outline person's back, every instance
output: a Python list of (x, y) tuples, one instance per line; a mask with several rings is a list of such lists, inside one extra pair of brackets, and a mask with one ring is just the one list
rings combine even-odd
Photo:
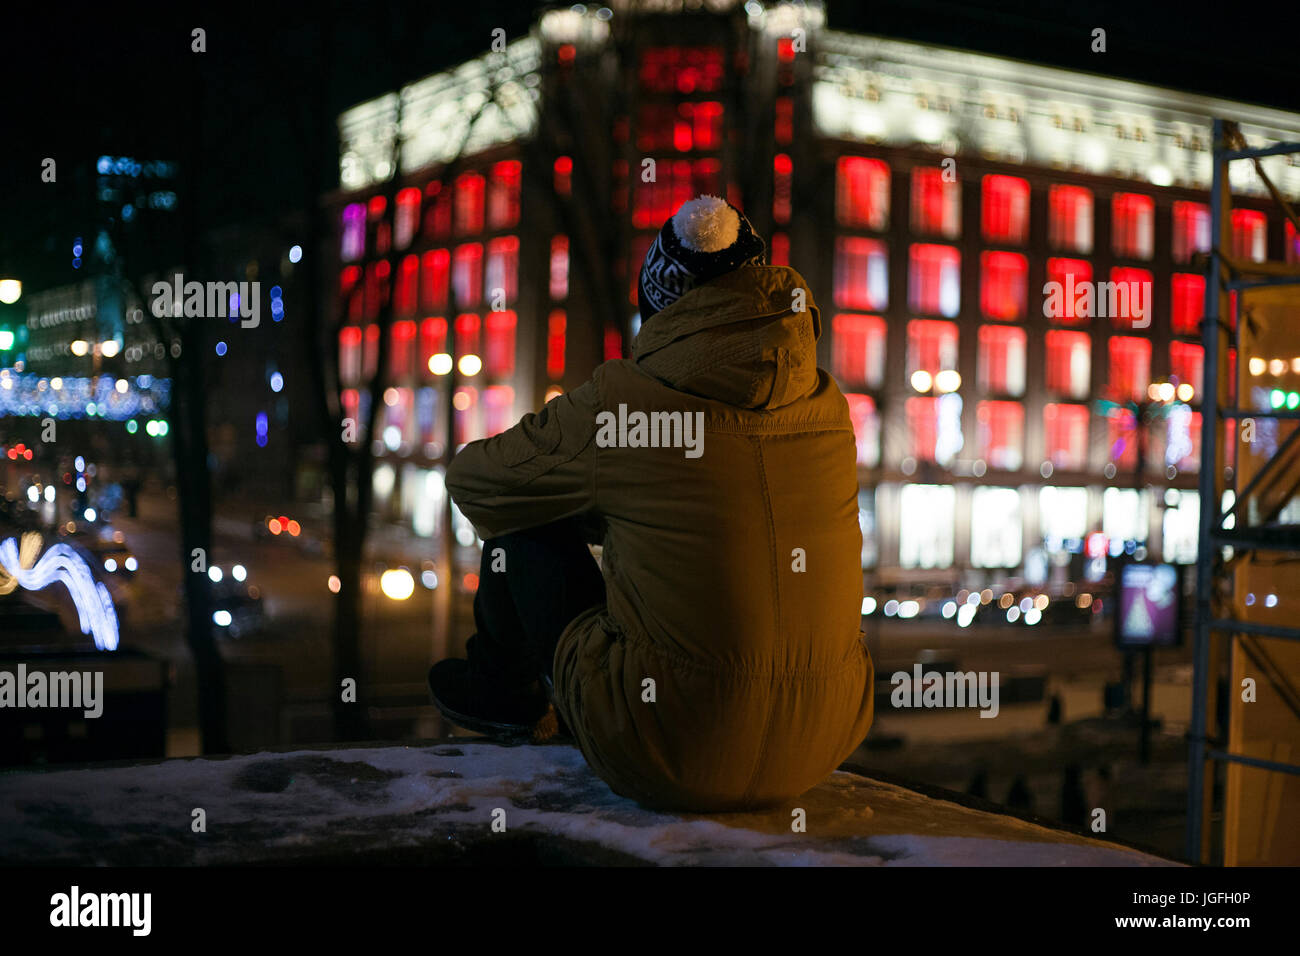
[(692, 289), (657, 311), (642, 325), (630, 360), (606, 362), (586, 385), (553, 401), (546, 410), (502, 436), (500, 465), (514, 473), (517, 489), (502, 495), (502, 476), (482, 481), (484, 463), (457, 458), (447, 479), (453, 495), (470, 520), (494, 533), (515, 528), (544, 501), (545, 520), (585, 512), (603, 518), (605, 601), (578, 615), (564, 630), (554, 651), (554, 701), (591, 765), (618, 792), (653, 806), (704, 811), (766, 806), (794, 797), (819, 781), (858, 746), (872, 721), (873, 672), (860, 632), (861, 577), (855, 442), (846, 402), (833, 380), (815, 364), (821, 317), (800, 274), (788, 268), (747, 263)]
[[(600, 755), (598, 770), (657, 800), (700, 807), (774, 802), (807, 789), (847, 756), (863, 738), (871, 718), (870, 664), (859, 636), (861, 580), (855, 444), (846, 404), (834, 382), (816, 367), (814, 327), (818, 315), (797, 272), (753, 265), (725, 275), (667, 307), (638, 335), (633, 360), (605, 364), (596, 379), (604, 410), (645, 415), (649, 424), (689, 420), (704, 425), (696, 447), (607, 447), (596, 449), (596, 509), (608, 522), (603, 561), (608, 591), (608, 624), (624, 645), (619, 669), (573, 675), (586, 690), (561, 699), (584, 717), (573, 722), (581, 742)], [(599, 633), (561, 643), (556, 661), (587, 657), (603, 642)], [(661, 779), (639, 784), (618, 765), (657, 766)], [(790, 310), (794, 291), (802, 290), (808, 306), (802, 313)], [(593, 702), (592, 685), (605, 677), (615, 683)]]

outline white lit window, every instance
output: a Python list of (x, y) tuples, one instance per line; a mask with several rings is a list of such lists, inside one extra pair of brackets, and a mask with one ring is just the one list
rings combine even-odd
[(1143, 542), (1147, 539), (1148, 520), (1147, 516), (1148, 496), (1135, 489), (1110, 488), (1105, 489), (1103, 496), (1103, 532), (1110, 541), (1112, 555), (1120, 553), (1126, 541)]
[(900, 498), (900, 566), (904, 568), (946, 568), (952, 565), (954, 554), (953, 534), (955, 507), (955, 495), (953, 486), (909, 484), (902, 487)]
[(878, 558), (878, 553), (875, 512), (875, 491), (870, 489), (859, 490), (858, 500), (859, 519), (863, 542), (861, 552), (861, 564), (863, 568), (872, 568), (876, 566)]
[[(1199, 496), (1198, 492), (1170, 490), (1167, 494), (1162, 527), (1162, 549), (1164, 561), (1173, 563), (1188, 564), (1195, 562), (1198, 548), (1199, 518)], [(1171, 497), (1175, 499), (1173, 504), (1168, 504)]]
[(1020, 493), (1014, 488), (978, 487), (973, 489), (971, 519), (971, 562), (974, 567), (991, 568), (1011, 568), (1019, 565), (1022, 557), (1022, 527), (1020, 501)]
[(1043, 539), (1047, 542), (1049, 550), (1055, 551), (1064, 550), (1064, 541), (1081, 540), (1088, 534), (1088, 492), (1086, 488), (1045, 486), (1041, 488), (1039, 505), (1040, 515), (1040, 528)]

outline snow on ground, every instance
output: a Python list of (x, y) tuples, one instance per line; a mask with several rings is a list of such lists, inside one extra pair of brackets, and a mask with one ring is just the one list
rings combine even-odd
[[(641, 863), (664, 865), (922, 865), (1133, 866), (1170, 865), (1168, 861), (1119, 846), (968, 808), (842, 771), (780, 810), (711, 816), (655, 813), (612, 793), (571, 746), (502, 746), (468, 739), (432, 745), (301, 751), (96, 768), (0, 773), (0, 863), (199, 864), (274, 862), (466, 862), (526, 837), (531, 848), (561, 847), (560, 862)], [(792, 832), (793, 809), (806, 810), (806, 832)], [(206, 815), (206, 833), (191, 829), (196, 808)], [(505, 833), (492, 831), (496, 810), (504, 810)]]

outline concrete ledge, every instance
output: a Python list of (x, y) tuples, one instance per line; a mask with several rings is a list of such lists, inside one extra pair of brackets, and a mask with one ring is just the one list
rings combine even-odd
[[(432, 743), (271, 752), (240, 756), (0, 773), (0, 864), (99, 865), (325, 864), (832, 865), (1162, 866), (1172, 862), (1135, 850), (841, 770), (783, 809), (759, 813), (679, 816), (653, 812), (615, 794), (590, 771), (578, 750), (567, 746), (503, 746), (474, 737)], [(792, 831), (795, 807), (806, 811), (806, 832)], [(191, 830), (196, 808), (206, 815), (206, 833)], [(504, 811), (505, 831), (492, 829)]]

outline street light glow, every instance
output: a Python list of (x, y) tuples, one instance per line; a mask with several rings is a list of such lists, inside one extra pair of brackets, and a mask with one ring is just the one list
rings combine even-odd
[(414, 591), (414, 580), (409, 571), (404, 568), (386, 570), (381, 576), (380, 583), (381, 589), (386, 596), (395, 601), (403, 601), (411, 597)]

